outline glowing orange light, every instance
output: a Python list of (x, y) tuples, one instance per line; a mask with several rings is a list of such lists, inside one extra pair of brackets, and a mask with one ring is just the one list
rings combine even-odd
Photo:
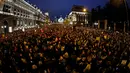
[(87, 11), (84, 7), (83, 11), (86, 12)]

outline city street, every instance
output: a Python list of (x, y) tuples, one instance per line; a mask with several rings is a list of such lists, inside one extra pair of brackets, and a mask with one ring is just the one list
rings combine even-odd
[(130, 5), (128, 0), (105, 0), (101, 1), (95, 0), (83, 0), (85, 1), (77, 0), (58, 0), (54, 1), (44, 0), (39, 1), (33, 0), (0, 0), (0, 73), (130, 73), (130, 27), (129, 23), (130, 11)]
[(41, 28), (36, 28), (28, 30), (24, 31), (26, 32), (20, 31), (14, 32), (3, 37), (0, 42), (0, 46), (1, 50), (0, 49), (1, 61), (0, 67), (1, 65), (1, 71), (5, 73), (10, 72), (17, 73), (15, 72), (26, 73), (37, 73), (50, 72), (61, 73), (63, 72), (70, 73), (71, 71), (80, 73), (85, 72), (93, 73), (98, 72), (98, 73), (107, 72), (125, 72), (125, 73), (129, 72), (130, 65), (129, 60), (130, 62), (130, 41), (130, 35), (126, 34), (113, 32), (114, 33), (107, 33), (109, 32), (103, 30), (93, 29), (83, 27), (79, 27), (75, 29), (69, 26), (59, 25), (48, 25)]

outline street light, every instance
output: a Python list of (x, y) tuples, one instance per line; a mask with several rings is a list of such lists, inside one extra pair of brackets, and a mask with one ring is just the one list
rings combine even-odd
[(6, 26), (3, 27), (6, 28)]
[(87, 11), (85, 7), (83, 10), (85, 13)]
[(2, 25), (1, 28), (4, 28)]

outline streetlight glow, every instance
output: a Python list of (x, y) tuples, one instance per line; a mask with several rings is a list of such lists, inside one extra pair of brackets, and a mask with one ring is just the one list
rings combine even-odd
[(86, 12), (87, 11), (84, 7), (83, 11)]
[(4, 26), (5, 28), (7, 27), (5, 26)]
[(4, 28), (2, 25), (1, 28)]

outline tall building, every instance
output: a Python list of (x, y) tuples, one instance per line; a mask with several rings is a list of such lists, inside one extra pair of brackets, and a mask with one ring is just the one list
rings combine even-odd
[(70, 13), (69, 12), (68, 18), (69, 18), (71, 22), (70, 23), (74, 25), (84, 25), (84, 27), (87, 23), (88, 25), (88, 11), (84, 6), (74, 5), (73, 6)]
[(36, 26), (38, 21), (43, 22), (44, 22), (45, 16), (39, 8), (34, 5), (30, 4), (24, 0), (0, 0), (1, 1), (0, 4), (0, 33), (7, 32), (9, 32), (9, 28), (12, 28), (13, 31), (18, 30), (24, 28), (31, 28)]
[(48, 24), (51, 22), (49, 14), (49, 12), (45, 12), (45, 23)]

